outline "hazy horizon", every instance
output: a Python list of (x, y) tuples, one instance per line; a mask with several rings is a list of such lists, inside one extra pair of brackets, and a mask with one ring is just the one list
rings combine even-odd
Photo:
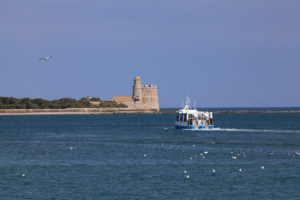
[[(300, 94), (298, 90), (300, 83), (299, 53), (300, 41), (300, 1), (268, 0), (236, 1), (206, 0), (202, 1), (188, 0), (141, 1), (137, 0), (95, 1), (61, 1), (57, 0), (47, 1), (30, 0), (26, 1), (5, 0), (0, 3), (0, 86), (0, 96), (23, 98), (42, 98), (51, 100), (65, 97), (76, 98), (90, 96), (108, 100), (117, 95), (131, 96), (132, 92), (133, 78), (137, 75), (141, 76), (143, 84), (157, 84), (160, 108), (181, 108), (181, 101), (187, 94), (197, 101), (197, 107), (225, 108), (232, 107), (300, 107)], [(47, 61), (39, 61), (39, 57), (54, 56)]]

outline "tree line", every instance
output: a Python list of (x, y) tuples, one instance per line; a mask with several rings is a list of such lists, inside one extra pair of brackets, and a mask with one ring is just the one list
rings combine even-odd
[[(78, 100), (71, 98), (63, 98), (55, 100), (47, 100), (40, 98), (23, 98), (5, 97), (1, 97), (0, 95), (0, 109), (54, 109), (75, 108), (127, 108), (127, 106), (126, 105), (121, 103), (117, 103), (113, 101), (104, 101), (99, 98), (95, 97), (91, 98), (84, 97)], [(99, 102), (99, 105), (91, 104), (91, 101), (95, 102)]]

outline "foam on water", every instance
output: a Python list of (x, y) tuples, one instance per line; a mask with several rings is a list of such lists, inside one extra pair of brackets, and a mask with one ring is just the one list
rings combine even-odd
[(276, 129), (278, 130), (272, 129), (246, 129), (230, 128), (216, 128), (212, 130), (215, 131), (222, 131), (239, 132), (273, 132), (290, 133), (300, 133), (300, 130), (280, 130)]
[(270, 132), (287, 133), (300, 133), (300, 130), (288, 130), (264, 129), (246, 129), (230, 128), (223, 128), (217, 127), (213, 129), (198, 129), (200, 130), (193, 129), (195, 130), (189, 129), (182, 129), (185, 131), (201, 131), (208, 132), (206, 131), (213, 132), (217, 131), (220, 132), (252, 132)]

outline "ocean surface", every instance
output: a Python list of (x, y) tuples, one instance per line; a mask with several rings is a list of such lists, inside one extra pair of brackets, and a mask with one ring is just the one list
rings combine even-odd
[(191, 131), (177, 130), (173, 129), (174, 119), (174, 114), (67, 115), (0, 116), (0, 199), (180, 199), (294, 199), (300, 199), (300, 113), (274, 114), (214, 114), (215, 131)]

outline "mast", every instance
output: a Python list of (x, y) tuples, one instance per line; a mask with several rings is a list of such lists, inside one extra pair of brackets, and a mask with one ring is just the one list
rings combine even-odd
[(190, 102), (191, 104), (190, 99), (187, 95), (186, 100), (185, 108), (186, 110), (190, 109)]

